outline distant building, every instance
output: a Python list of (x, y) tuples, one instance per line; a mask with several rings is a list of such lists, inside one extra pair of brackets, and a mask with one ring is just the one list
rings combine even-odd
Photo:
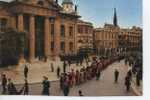
[(118, 36), (120, 29), (120, 28), (115, 26), (111, 24), (105, 24), (103, 28), (96, 28), (94, 31), (95, 42), (94, 42), (96, 46), (97, 53), (101, 55), (111, 55), (116, 53), (118, 48)]
[(79, 20), (77, 24), (77, 48), (78, 50), (85, 49), (93, 50), (93, 32), (94, 32), (92, 23), (83, 21), (81, 20)]
[(114, 11), (113, 24), (105, 24), (104, 27), (100, 28), (98, 28), (94, 29), (94, 47), (96, 50), (98, 54), (106, 56), (110, 56), (125, 52), (129, 50), (134, 50), (141, 49), (142, 47), (142, 29), (138, 27), (133, 26), (131, 29), (124, 28), (120, 28), (118, 24), (117, 15), (116, 9), (114, 9)]
[(142, 29), (139, 27), (137, 27), (133, 26), (132, 28), (128, 29), (122, 29), (120, 30), (119, 39), (119, 44), (120, 48), (123, 48), (121, 49), (125, 51), (130, 50), (137, 50), (141, 48), (142, 42)]

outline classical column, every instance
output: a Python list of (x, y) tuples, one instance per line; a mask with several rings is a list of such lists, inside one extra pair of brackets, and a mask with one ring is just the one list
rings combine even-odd
[(16, 18), (15, 17), (11, 17), (10, 20), (10, 27), (14, 28), (12, 29), (17, 29), (16, 24)]
[(24, 14), (19, 14), (18, 17), (18, 30), (19, 32), (23, 32), (24, 30), (23, 15)]
[(30, 44), (29, 49), (30, 53), (29, 51), (30, 56), (29, 54), (31, 63), (35, 58), (35, 18), (32, 14), (30, 17), (29, 31), (29, 37), (30, 35), (29, 40), (29, 46)]
[(60, 52), (60, 23), (59, 18), (55, 20), (55, 27), (54, 40), (54, 51), (55, 57), (58, 57)]
[(77, 48), (78, 42), (77, 44), (78, 40), (77, 40), (78, 38), (77, 33), (78, 35), (77, 22), (75, 19), (74, 29), (73, 27), (74, 33), (73, 32), (74, 42), (74, 49), (73, 49), (76, 54), (78, 50)]
[[(18, 20), (17, 26), (18, 30), (18, 32), (23, 32), (24, 30), (24, 24), (23, 19), (24, 21), (23, 16), (23, 14), (19, 14), (18, 17), (17, 21)], [(24, 55), (24, 51), (22, 51), (19, 56), (20, 56), (19, 63), (24, 63), (25, 62)]]
[(50, 40), (50, 22), (49, 17), (46, 17), (45, 20), (45, 24), (44, 28), (45, 28), (44, 41), (44, 50), (45, 56), (47, 59), (50, 55), (50, 47), (51, 49), (50, 45), (51, 41)]
[(69, 43), (70, 39), (69, 34), (69, 26), (67, 22), (65, 25), (66, 29), (65, 27), (66, 31), (65, 34), (66, 32), (65, 37), (65, 54), (68, 54), (69, 52)]

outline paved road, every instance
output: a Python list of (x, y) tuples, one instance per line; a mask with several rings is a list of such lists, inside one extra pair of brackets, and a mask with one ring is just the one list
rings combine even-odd
[[(56, 72), (57, 72), (58, 65), (60, 68), (60, 72), (63, 72), (63, 62), (57, 61), (52, 61), (44, 62), (38, 61), (40, 62), (36, 62), (29, 66), (27, 67), (29, 67), (28, 80), (29, 83), (37, 83), (41, 82), (41, 81), (43, 78), (43, 76), (47, 76), (50, 81), (54, 81), (58, 80)], [(2, 68), (0, 69), (0, 73), (3, 73), (7, 75), (7, 78), (11, 78), (15, 84), (23, 84), (24, 82), (24, 64), (17, 66), (11, 66), (6, 68)], [(80, 66), (74, 67), (77, 65), (75, 64), (71, 64), (70, 68), (69, 66), (66, 67), (66, 71), (70, 71), (72, 69), (76, 70), (77, 69), (79, 70), (84, 66), (86, 66), (86, 64), (84, 61), (83, 66)], [(54, 72), (51, 72), (51, 69), (50, 64), (53, 63), (54, 65)], [(0, 80), (0, 85), (1, 83), (1, 78)]]
[[(126, 73), (128, 69), (124, 64), (122, 60), (119, 64), (119, 62), (114, 63), (108, 67), (105, 71), (103, 71), (101, 79), (98, 81), (97, 81), (94, 79), (83, 84), (82, 85), (73, 87), (70, 91), (70, 96), (77, 96), (78, 94), (78, 90), (80, 89), (82, 90), (84, 95), (87, 96), (134, 96), (133, 92), (132, 91), (128, 93), (126, 91), (124, 85), (124, 80)], [(52, 88), (50, 89), (51, 93), (51, 95), (56, 96), (61, 96), (64, 94), (60, 91), (59, 86), (59, 82), (52, 82), (51, 84)], [(39, 95), (41, 94), (42, 86), (41, 84), (31, 84), (30, 87), (30, 94), (33, 95)], [(114, 69), (116, 69), (117, 68), (120, 72), (119, 82), (118, 84), (114, 84), (113, 77), (113, 73)], [(17, 85), (17, 88), (19, 89), (23, 86), (21, 85)]]

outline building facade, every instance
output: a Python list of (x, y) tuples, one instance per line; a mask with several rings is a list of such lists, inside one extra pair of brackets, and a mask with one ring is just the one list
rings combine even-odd
[(77, 52), (76, 36), (77, 22), (79, 17), (74, 9), (74, 6), (72, 0), (64, 0), (62, 4), (62, 6), (58, 4), (58, 0), (14, 0), (14, 1), (7, 3), (9, 2), (0, 2), (0, 31), (4, 31), (7, 27), (12, 28), (18, 30), (18, 32), (25, 32), (27, 36), (27, 45), (24, 51), (24, 56), (31, 60), (29, 61), (33, 61), (37, 58), (42, 57), (50, 58), (53, 57), (57, 57), (61, 54), (73, 53)]
[(133, 50), (142, 49), (142, 29), (139, 27), (134, 26), (131, 28), (120, 28), (118, 24), (117, 15), (116, 9), (114, 9), (114, 11), (113, 24), (105, 24), (103, 28), (98, 28), (94, 29), (94, 45), (96, 46), (94, 46), (98, 54), (106, 56), (110, 56), (117, 55), (121, 53), (123, 54), (128, 51)]
[(94, 35), (95, 39), (94, 37), (95, 42), (94, 42), (96, 47), (97, 53), (103, 55), (114, 55), (122, 53), (126, 53), (128, 51), (137, 50), (142, 49), (142, 29), (140, 27), (136, 27), (134, 26), (131, 28), (123, 28), (115, 27), (114, 25), (110, 24), (104, 24), (106, 25), (102, 28), (96, 28), (94, 31)]
[(77, 12), (77, 6), (74, 6), (72, 0), (63, 0), (62, 5), (58, 5), (58, 0), (14, 0), (11, 2), (4, 2), (0, 1), (0, 32), (4, 32), (8, 28), (12, 28), (20, 32), (25, 32), (27, 36), (26, 38), (27, 42), (23, 54), (26, 59), (33, 61), (38, 58), (44, 57), (45, 58), (57, 58), (63, 54), (75, 54), (81, 49), (96, 49), (96, 52), (101, 55), (111, 56), (119, 53), (128, 49), (134, 49), (139, 48), (139, 45), (142, 45), (142, 29), (138, 27), (133, 27), (130, 29), (123, 29), (119, 27), (118, 22), (116, 8), (114, 11), (113, 24), (105, 24), (103, 28), (97, 28), (93, 29), (92, 23), (79, 20), (80, 17)]
[(107, 24), (106, 22), (103, 28), (96, 28), (94, 31), (94, 41), (95, 41), (94, 43), (96, 51), (99, 55), (104, 56), (112, 56), (117, 54), (118, 48), (118, 36), (120, 29), (118, 25), (118, 22), (116, 9), (115, 7), (114, 9), (113, 24)]
[(128, 29), (122, 29), (120, 30), (119, 39), (119, 47), (120, 47), (122, 51), (135, 50), (142, 49), (142, 29), (139, 27), (137, 27), (133, 26), (132, 28)]
[(105, 24), (103, 28), (96, 28), (94, 31), (95, 42), (94, 42), (96, 46), (96, 50), (98, 54), (108, 56), (116, 53), (116, 52), (118, 48), (118, 41), (119, 27), (117, 27), (111, 24)]
[(77, 49), (79, 50), (83, 49), (87, 49), (92, 50), (93, 48), (93, 32), (94, 32), (92, 23), (83, 21), (81, 20), (79, 20), (77, 24)]

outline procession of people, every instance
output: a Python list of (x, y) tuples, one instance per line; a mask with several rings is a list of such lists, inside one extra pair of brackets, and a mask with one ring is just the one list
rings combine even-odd
[[(60, 85), (60, 89), (63, 93), (64, 96), (68, 96), (71, 88), (85, 83), (91, 80), (95, 79), (96, 81), (101, 80), (101, 75), (103, 70), (109, 65), (118, 60), (123, 59), (119, 57), (114, 57), (110, 59), (106, 58), (102, 58), (94, 57), (93, 56), (92, 61), (90, 65), (86, 59), (86, 66), (83, 66), (81, 63), (80, 70), (72, 68), (70, 71), (66, 70), (67, 67), (71, 66), (71, 63), (68, 62), (68, 66), (65, 60), (63, 64), (63, 68), (62, 72), (60, 66), (58, 66), (56, 70), (57, 78), (59, 78)], [(29, 95), (30, 93), (30, 89), (28, 81), (29, 66), (25, 64), (23, 74), (24, 72), (24, 83), (20, 89), (18, 91), (17, 89), (11, 78), (6, 78), (8, 77), (4, 74), (1, 75), (2, 83), (2, 94), (15, 95)], [(50, 82), (47, 76), (43, 76), (43, 81), (41, 84), (42, 88), (41, 93), (41, 95), (45, 95), (47, 96), (51, 95), (50, 88), (52, 87)], [(130, 69), (127, 73), (127, 74), (124, 81), (125, 83), (126, 91), (129, 92), (130, 90), (131, 83), (132, 77), (132, 72)], [(118, 83), (120, 73), (122, 73), (117, 69), (115, 69), (114, 72), (114, 82), (117, 83)], [(49, 65), (51, 65), (51, 72), (55, 72), (53, 63)], [(82, 92), (80, 89), (78, 93), (80, 95), (78, 96), (83, 96)], [(128, 61), (125, 60), (125, 64), (127, 64)], [(138, 83), (138, 80), (137, 81)]]
[[(107, 59), (94, 57), (92, 62), (90, 66), (84, 66), (79, 70), (77, 70), (71, 69), (71, 71), (66, 73), (61, 73), (60, 80), (60, 88), (63, 92), (65, 97), (67, 93), (67, 96), (71, 87), (72, 88), (73, 86), (77, 86), (84, 83), (89, 81), (90, 80), (94, 79), (98, 81), (100, 79), (101, 73), (106, 67), (115, 61), (121, 58), (117, 58), (115, 57), (111, 59)], [(118, 81), (119, 74), (118, 74), (119, 72), (117, 71), (117, 77), (116, 75), (115, 79), (116, 77), (115, 82)]]

